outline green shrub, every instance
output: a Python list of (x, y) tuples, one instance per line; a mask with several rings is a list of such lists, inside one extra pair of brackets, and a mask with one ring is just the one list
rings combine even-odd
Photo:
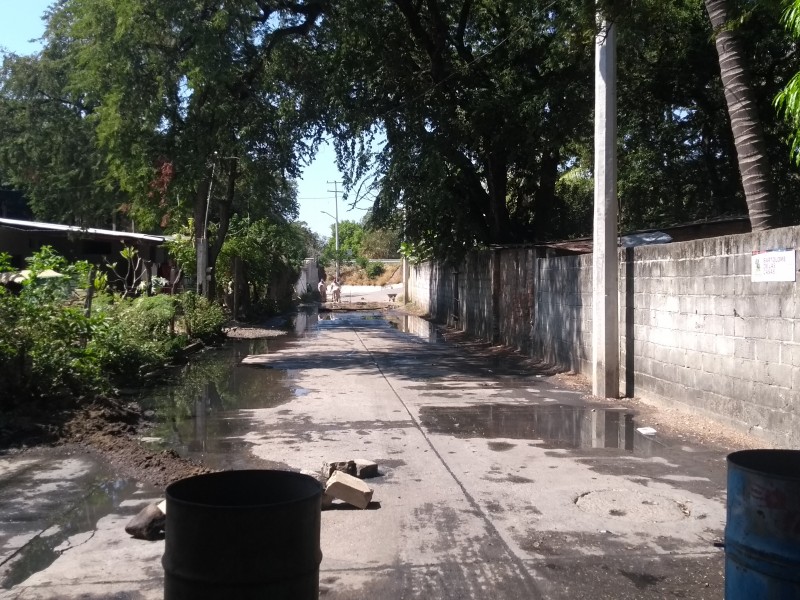
[(91, 335), (91, 320), (85, 317), (82, 311), (54, 302), (45, 302), (22, 296), (15, 296), (0, 289), (0, 319), (3, 323), (0, 334), (0, 387), (13, 403), (30, 398), (46, 396), (50, 397), (81, 396), (94, 392), (105, 391), (108, 387), (106, 379), (91, 350), (87, 349), (87, 341)]
[(373, 279), (377, 278), (385, 272), (385, 265), (381, 262), (373, 262), (368, 264), (365, 270), (368, 278)]
[(366, 257), (362, 256), (357, 256), (355, 260), (355, 265), (364, 270), (368, 269), (369, 261)]
[(193, 292), (186, 292), (178, 296), (182, 310), (188, 336), (203, 341), (212, 341), (222, 336), (222, 328), (225, 322), (225, 316), (220, 305), (210, 302), (205, 298)]
[[(138, 377), (142, 372), (165, 364), (186, 344), (187, 336), (174, 334), (172, 326), (177, 314), (183, 314), (187, 330), (193, 337), (206, 341), (220, 336), (224, 319), (222, 307), (192, 293), (179, 296), (161, 295), (128, 299), (102, 294), (95, 296), (91, 316), (86, 316), (75, 292), (76, 287), (86, 280), (86, 263), (69, 264), (51, 250), (46, 248), (28, 261), (35, 273), (55, 266), (65, 277), (47, 279), (31, 278), (17, 296), (0, 287), (0, 388), (8, 406), (34, 398), (78, 398), (109, 391), (119, 381)], [(7, 258), (0, 255), (0, 269), (7, 268)]]
[(177, 313), (177, 303), (172, 296), (163, 295), (133, 299), (118, 298), (115, 302), (99, 306), (93, 321), (92, 338), (88, 346), (104, 370), (115, 379), (128, 379), (139, 374), (142, 369), (160, 365), (170, 360), (185, 343), (185, 337), (172, 335), (170, 326)]

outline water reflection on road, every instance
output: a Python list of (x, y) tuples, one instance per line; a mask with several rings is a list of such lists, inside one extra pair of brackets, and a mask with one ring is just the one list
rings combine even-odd
[(243, 410), (278, 406), (308, 392), (293, 383), (293, 372), (285, 370), (256, 368), (240, 364), (247, 355), (273, 353), (314, 331), (317, 321), (316, 313), (301, 312), (292, 321), (293, 329), (285, 335), (263, 339), (236, 340), (193, 357), (190, 363), (165, 378), (164, 385), (142, 391), (139, 399), (144, 409), (154, 411), (154, 426), (145, 441), (158, 448), (174, 449), (183, 456), (194, 459), (213, 469), (247, 468), (256, 466), (240, 436), (250, 431), (250, 418)]
[(492, 403), (464, 406), (427, 406), (421, 408), (420, 415), (422, 426), (434, 433), (447, 434), (462, 438), (494, 438), (538, 440), (545, 446), (557, 448), (584, 449), (616, 449), (642, 456), (649, 456), (663, 452), (663, 443), (658, 437), (640, 433), (634, 414), (624, 409), (605, 409), (583, 405), (559, 404), (507, 404)]
[(157, 449), (173, 449), (183, 456), (194, 459), (213, 469), (250, 468), (263, 465), (255, 464), (242, 437), (251, 430), (251, 419), (246, 409), (275, 407), (305, 395), (308, 391), (295, 384), (293, 371), (284, 369), (267, 369), (241, 364), (245, 356), (276, 353), (291, 344), (302, 343), (301, 338), (314, 336), (320, 327), (390, 327), (432, 342), (440, 340), (436, 328), (426, 320), (413, 316), (370, 311), (362, 312), (301, 312), (293, 317), (286, 335), (262, 339), (230, 341), (222, 347), (193, 356), (189, 364), (173, 371), (161, 380), (162, 385), (142, 391), (139, 399), (144, 409), (153, 411), (154, 425), (145, 441)]
[(413, 315), (399, 314), (392, 314), (387, 318), (389, 325), (402, 332), (411, 334), (426, 341), (433, 342), (439, 342), (443, 341), (441, 334), (436, 326), (429, 321)]

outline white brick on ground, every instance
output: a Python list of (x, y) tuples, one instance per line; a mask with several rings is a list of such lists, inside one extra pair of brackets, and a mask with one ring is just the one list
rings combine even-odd
[(373, 496), (373, 490), (361, 480), (357, 478), (337, 470), (328, 480), (325, 492), (328, 496), (335, 498), (362, 509), (367, 508)]

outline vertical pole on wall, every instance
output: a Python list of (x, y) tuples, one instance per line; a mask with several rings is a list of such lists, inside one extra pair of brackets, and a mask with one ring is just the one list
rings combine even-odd
[(593, 310), (592, 371), (593, 395), (601, 397), (619, 397), (618, 245), (617, 221), (616, 98), (616, 33), (614, 24), (598, 15), (599, 28), (595, 44), (595, 110), (594, 217), (593, 270)]

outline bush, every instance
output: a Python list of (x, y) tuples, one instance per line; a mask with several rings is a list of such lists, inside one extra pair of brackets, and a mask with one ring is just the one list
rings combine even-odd
[(170, 296), (165, 296), (142, 297), (135, 299), (119, 299), (109, 304), (99, 307), (93, 319), (92, 339), (89, 344), (90, 349), (104, 370), (115, 379), (125, 379), (139, 374), (142, 367), (150, 367), (162, 364), (172, 358), (179, 349), (185, 345), (185, 337), (172, 335), (170, 326), (177, 313), (177, 302)]
[(193, 292), (187, 292), (178, 296), (179, 302), (183, 312), (187, 335), (191, 338), (195, 338), (204, 341), (212, 341), (222, 336), (222, 330), (225, 320), (225, 316), (220, 305), (208, 301), (205, 297), (199, 296)]
[(367, 275), (370, 279), (374, 279), (380, 276), (385, 272), (385, 265), (381, 262), (373, 262), (368, 264), (365, 270)]
[[(115, 382), (140, 375), (143, 370), (164, 365), (186, 344), (186, 336), (174, 334), (172, 325), (178, 313), (183, 315), (188, 333), (205, 342), (221, 336), (224, 315), (221, 307), (191, 293), (175, 296), (162, 295), (132, 299), (101, 295), (95, 296), (92, 316), (85, 316), (83, 309), (70, 306), (76, 302), (75, 286), (85, 279), (86, 265), (82, 263), (70, 265), (49, 249), (34, 256), (29, 262), (36, 269), (55, 266), (68, 277), (47, 279), (30, 278), (17, 296), (0, 286), (0, 392), (10, 405), (34, 398), (78, 398), (109, 391)], [(0, 255), (0, 270), (7, 267), (7, 259)]]
[(355, 264), (360, 268), (364, 270), (368, 269), (369, 261), (366, 257), (362, 256), (357, 256), (355, 260)]
[(0, 333), (0, 386), (13, 404), (26, 398), (80, 396), (93, 392), (105, 391), (108, 386), (100, 365), (86, 343), (91, 336), (92, 322), (80, 311), (55, 302), (45, 302), (38, 298), (34, 301), (31, 297), (15, 296), (0, 288), (0, 319), (3, 323)]

